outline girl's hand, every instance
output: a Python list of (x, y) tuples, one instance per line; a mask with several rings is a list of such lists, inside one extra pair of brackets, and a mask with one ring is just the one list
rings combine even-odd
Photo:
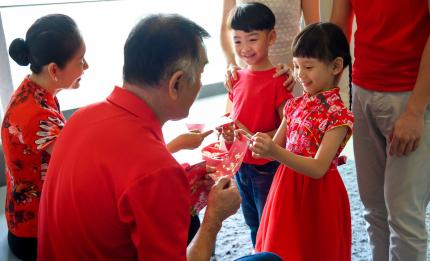
[(227, 90), (229, 92), (233, 91), (232, 80), (237, 80), (237, 75), (236, 71), (240, 68), (235, 64), (229, 64), (225, 75), (224, 86)]
[(265, 133), (257, 132), (251, 139), (252, 142), (250, 146), (250, 150), (252, 151), (252, 156), (256, 158), (271, 158), (275, 147), (275, 143), (273, 142), (271, 137), (267, 134)]
[(286, 81), (282, 84), (286, 87), (287, 91), (292, 92), (295, 84), (295, 81), (293, 75), (293, 71), (290, 66), (289, 66), (286, 64), (277, 64), (276, 67), (276, 73), (272, 76), (274, 77), (278, 77), (282, 75), (286, 75)]

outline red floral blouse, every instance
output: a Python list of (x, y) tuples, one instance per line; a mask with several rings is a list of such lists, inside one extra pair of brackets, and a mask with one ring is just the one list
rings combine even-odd
[(1, 132), (2, 143), (6, 164), (6, 175), (7, 191), (5, 207), (6, 217), (9, 231), (19, 237), (37, 237), (37, 217), (40, 197), (44, 179), (50, 158), (50, 154), (43, 149), (56, 139), (65, 123), (65, 119), (61, 112), (56, 98), (44, 89), (33, 82), (27, 77), (12, 96), (3, 120)]
[(298, 155), (307, 156), (315, 156), (325, 133), (333, 128), (341, 126), (347, 126), (348, 130), (347, 134), (337, 153), (333, 163), (337, 164), (337, 158), (351, 136), (353, 124), (353, 117), (352, 112), (347, 109), (340, 98), (339, 92), (339, 88), (333, 88), (333, 89), (311, 96), (307, 94), (297, 98), (288, 100), (284, 110), (287, 121), (286, 142), (286, 149)]

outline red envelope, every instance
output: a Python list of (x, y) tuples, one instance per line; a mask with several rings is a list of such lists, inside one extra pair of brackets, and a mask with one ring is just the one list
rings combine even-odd
[(207, 205), (207, 199), (210, 189), (211, 188), (206, 185), (201, 181), (204, 181), (207, 173), (206, 164), (207, 162), (203, 161), (196, 164), (190, 166), (189, 164), (183, 164), (184, 169), (190, 186), (191, 198), (191, 202), (190, 211), (191, 215), (195, 215), (202, 209)]
[(246, 136), (240, 134), (240, 138), (236, 136), (227, 153), (221, 150), (214, 145), (218, 143), (211, 144), (208, 146), (202, 149), (202, 158), (207, 161), (207, 166), (212, 166), (216, 168), (216, 172), (208, 175), (215, 180), (222, 176), (226, 176), (233, 177), (239, 169), (248, 148), (250, 141)]

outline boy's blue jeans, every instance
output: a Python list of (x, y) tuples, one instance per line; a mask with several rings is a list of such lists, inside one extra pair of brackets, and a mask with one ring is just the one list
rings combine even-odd
[(256, 240), (256, 236), (264, 207), (274, 175), (279, 165), (277, 161), (273, 161), (263, 165), (258, 165), (243, 163), (242, 164), (238, 172), (235, 176), (236, 183), (242, 199), (241, 205), (246, 224), (250, 227), (252, 244), (255, 246)]
[(273, 253), (267, 252), (263, 252), (261, 253), (260, 253), (243, 257), (240, 258), (235, 260), (236, 261), (282, 261), (282, 258), (277, 255)]

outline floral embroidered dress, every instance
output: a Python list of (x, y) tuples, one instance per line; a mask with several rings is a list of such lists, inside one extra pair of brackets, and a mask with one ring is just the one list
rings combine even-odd
[(349, 201), (345, 187), (337, 169), (336, 160), (352, 133), (353, 119), (352, 113), (346, 108), (340, 98), (338, 87), (312, 96), (306, 94), (297, 98), (288, 100), (284, 110), (287, 121), (286, 140), (286, 149), (298, 155), (314, 157), (325, 133), (334, 128), (341, 126), (348, 126), (348, 132), (326, 174), (321, 179), (314, 179), (296, 172), (282, 164), (275, 175), (265, 207), (257, 237), (256, 252), (267, 251), (275, 252), (287, 261), (316, 261), (320, 260), (341, 261), (351, 260), (351, 222)]
[(65, 119), (60, 111), (57, 99), (44, 89), (33, 82), (27, 77), (12, 96), (2, 124), (1, 135), (6, 164), (6, 174), (7, 190), (5, 210), (9, 231), (17, 237), (37, 237), (37, 219), (40, 195), (50, 158), (50, 154), (43, 149), (55, 140), (65, 123)]

